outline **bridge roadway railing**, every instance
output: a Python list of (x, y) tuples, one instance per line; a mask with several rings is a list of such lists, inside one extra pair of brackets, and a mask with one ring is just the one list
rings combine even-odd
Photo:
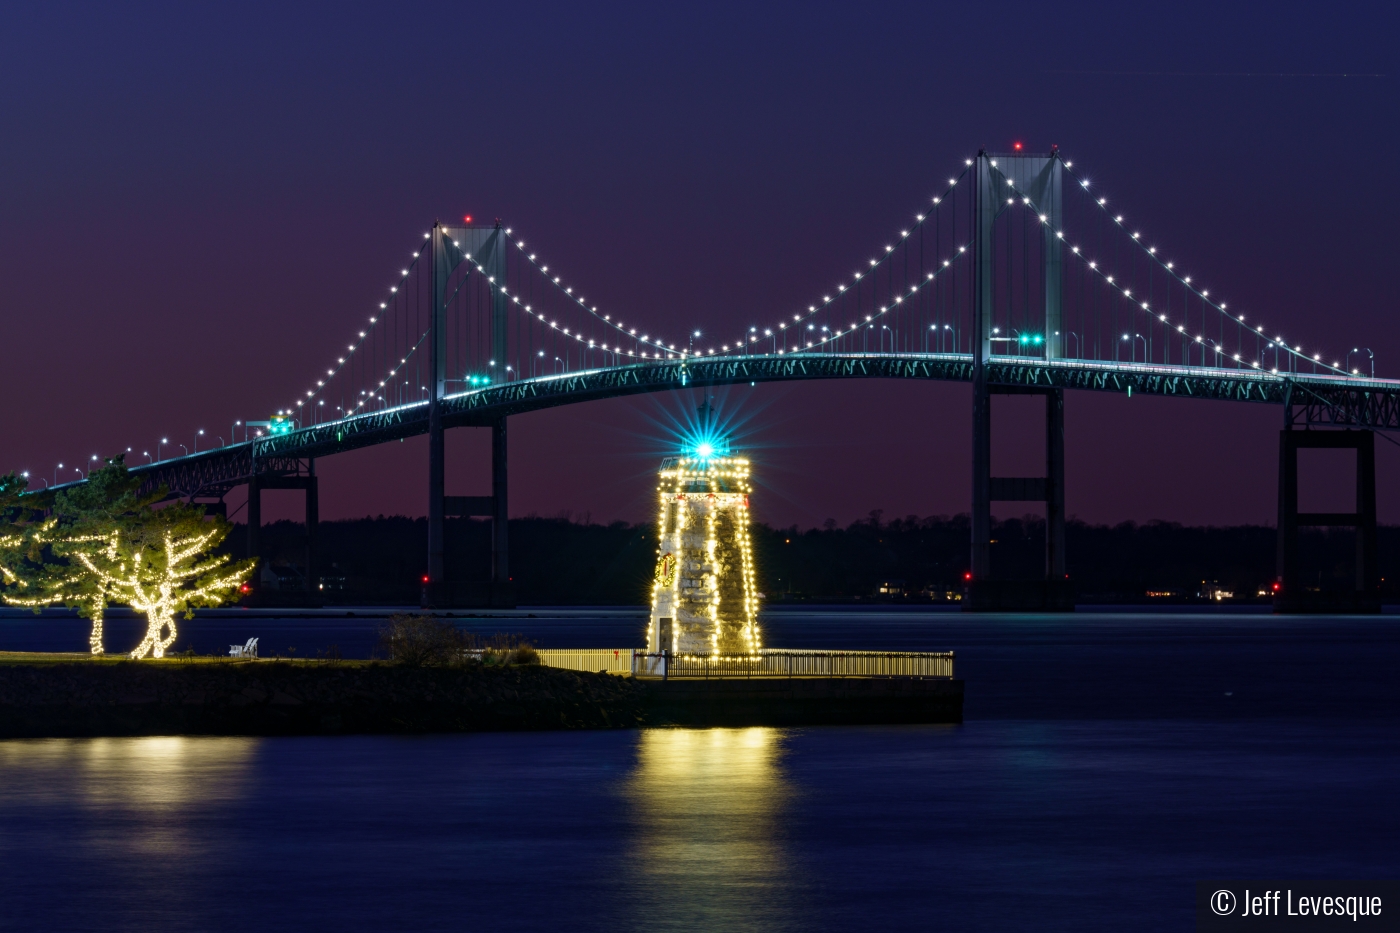
[[(510, 415), (593, 400), (696, 386), (816, 379), (879, 378), (972, 381), (973, 360), (969, 353), (819, 353), (813, 352), (668, 360), (517, 380), (445, 396), (442, 403), (447, 427), (484, 426)], [(988, 364), (988, 380), (995, 385), (1057, 388), (1290, 405), (1299, 411), (1290, 423), (1400, 430), (1400, 380), (1313, 374), (1276, 374), (1260, 370), (1006, 356), (993, 356)], [(428, 430), (428, 402), (419, 401), (301, 428), (292, 432), (133, 467), (151, 489), (165, 485), (173, 496), (215, 495), (256, 475), (296, 472), (300, 461), (423, 434)]]

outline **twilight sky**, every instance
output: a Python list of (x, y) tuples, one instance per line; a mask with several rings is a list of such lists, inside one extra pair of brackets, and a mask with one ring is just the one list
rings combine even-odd
[[(1379, 375), (1400, 376), (1396, 152), (1400, 150), (1397, 11), (1381, 3), (1211, 4), (948, 4), (229, 4), (7, 5), (0, 16), (0, 466), (48, 476), (91, 455), (224, 435), (235, 419), (263, 418), (301, 388), (382, 292), (435, 217), (502, 216), (597, 300), (643, 323), (649, 307), (671, 308), (666, 330), (755, 324), (807, 303), (876, 249), (978, 148), (1059, 146), (1111, 201), (1220, 297), (1311, 347), (1375, 349)], [(969, 505), (970, 391), (963, 385), (867, 381), (720, 389), (721, 408), (738, 414), (760, 483), (755, 517), (777, 524), (964, 511)], [(1280, 408), (1072, 393), (1067, 397), (1068, 511), (1090, 521), (1273, 522)], [(666, 448), (663, 426), (694, 404), (690, 397), (660, 395), (567, 407), (512, 419), (512, 512), (649, 519), (653, 472)], [(420, 439), (321, 460), (323, 518), (425, 511), (426, 441)], [(994, 469), (1011, 475), (1037, 473), (1042, 449), (1028, 400), (998, 400)], [(487, 492), (487, 433), (460, 429), (449, 438), (449, 493)], [(1304, 509), (1347, 509), (1351, 484), (1320, 451), (1304, 461)], [(1400, 522), (1400, 447), (1378, 443), (1381, 520)], [(270, 493), (266, 515), (293, 514), (294, 493)]]

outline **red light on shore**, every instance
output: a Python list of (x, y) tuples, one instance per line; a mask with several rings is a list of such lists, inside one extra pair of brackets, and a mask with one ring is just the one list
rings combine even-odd
[(972, 573), (967, 571), (964, 575), (964, 581), (971, 581), (972, 577)]
[(1272, 590), (1275, 592), (1279, 592), (1281, 589), (1281, 585), (1278, 581), (1272, 584)]
[(429, 583), (430, 579), (429, 575), (423, 575), (421, 578), (421, 582), (425, 584)]
[(472, 222), (472, 215), (464, 215), (463, 221), (468, 224)]
[(243, 583), (239, 588), (240, 592), (245, 594), (251, 592), (251, 586), (247, 583)]
[(1022, 151), (1022, 143), (1016, 141), (1013, 145), (1015, 151)]

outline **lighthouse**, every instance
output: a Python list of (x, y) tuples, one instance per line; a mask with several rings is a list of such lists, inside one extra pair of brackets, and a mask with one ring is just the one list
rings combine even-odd
[(658, 546), (648, 638), (648, 653), (735, 660), (756, 658), (762, 646), (757, 620), (757, 592), (750, 529), (750, 465), (747, 459), (730, 455), (727, 439), (711, 436), (707, 430), (680, 455), (663, 459), (658, 476)]

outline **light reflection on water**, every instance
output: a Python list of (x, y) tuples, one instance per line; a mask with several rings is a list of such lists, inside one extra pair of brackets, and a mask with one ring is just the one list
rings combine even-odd
[[(876, 612), (788, 614), (784, 642), (799, 647), (956, 648), (969, 691), (961, 727), (886, 727), (274, 738), (161, 738), (0, 742), (0, 930), (389, 930), (590, 931), (743, 929), (821, 931), (924, 928), (1061, 931), (1093, 929), (1178, 930), (1190, 926), (1196, 879), (1215, 877), (1395, 877), (1400, 868), (1399, 742), (1400, 630), (1395, 616), (1372, 619), (1084, 613), (1069, 620)], [(633, 623), (532, 620), (527, 634), (581, 645), (614, 643)], [(210, 631), (213, 648), (253, 635)], [(348, 643), (339, 629), (322, 632), (325, 642)], [(315, 644), (299, 629), (292, 644)]]
[(730, 929), (775, 928), (788, 907), (795, 881), (782, 826), (792, 792), (782, 768), (786, 737), (783, 730), (768, 728), (740, 729), (652, 729), (639, 733), (637, 766), (624, 788), (633, 822), (634, 838), (626, 868), (644, 902), (639, 925), (651, 928)]
[(207, 832), (205, 818), (220, 819), (247, 794), (253, 761), (260, 740), (242, 737), (166, 737), (19, 740), (0, 742), (0, 805), (7, 811), (48, 811), (53, 835), (63, 838), (72, 876), (50, 875), (43, 880), (56, 898), (72, 897), (76, 879), (101, 877), (121, 901), (158, 897), (164, 910), (198, 909), (190, 898), (198, 897), (181, 884), (162, 883), (175, 870), (197, 870), (216, 861), (223, 842), (216, 833)]

